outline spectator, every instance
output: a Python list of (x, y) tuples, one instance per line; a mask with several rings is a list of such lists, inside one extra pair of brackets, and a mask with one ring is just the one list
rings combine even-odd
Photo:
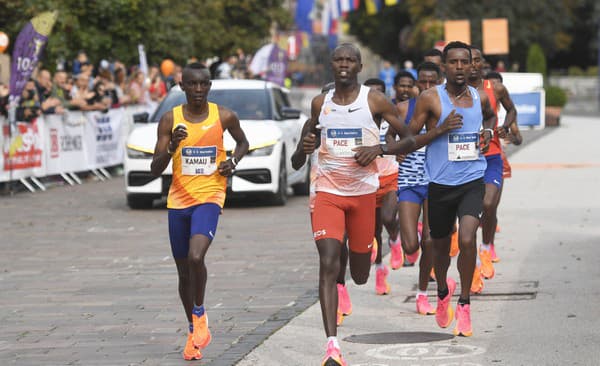
[(0, 116), (8, 117), (7, 109), (9, 96), (9, 91), (8, 87), (1, 82), (0, 83)]
[(410, 72), (413, 76), (416, 81), (417, 78), (417, 72), (414, 68), (413, 63), (411, 60), (405, 60), (403, 66), (404, 66), (404, 70)]
[(88, 58), (86, 53), (82, 50), (80, 50), (77, 55), (75, 60), (73, 62), (72, 73), (75, 77), (76, 76), (81, 72), (82, 66), (85, 63), (89, 63)]
[(59, 100), (63, 109), (70, 109), (71, 105), (70, 104), (70, 92), (72, 85), (68, 83), (69, 78), (65, 71), (57, 71), (54, 76), (54, 81), (52, 87), (51, 96)]
[(393, 97), (392, 93), (393, 91), (394, 79), (396, 74), (396, 70), (394, 69), (389, 61), (384, 61), (383, 66), (379, 73), (379, 79), (384, 80), (386, 93), (389, 97)]
[(151, 99), (156, 102), (161, 102), (167, 94), (166, 86), (161, 76), (158, 66), (152, 66), (149, 71), (150, 81), (149, 91)]
[(120, 63), (115, 62), (115, 89), (120, 105), (124, 105), (131, 104), (131, 99), (128, 93), (127, 80), (126, 70), (124, 65)]
[(91, 97), (86, 99), (87, 106), (82, 110), (99, 110), (105, 112), (110, 108), (111, 104), (111, 97), (107, 93), (105, 85), (102, 81), (98, 81), (94, 86)]
[(35, 83), (42, 113), (47, 114), (52, 114), (56, 113), (60, 114), (64, 113), (64, 108), (63, 108), (61, 100), (52, 96), (53, 85), (50, 72), (48, 70), (42, 69), (38, 74), (37, 79)]
[(242, 48), (238, 48), (236, 51), (237, 55), (237, 61), (234, 68), (234, 77), (240, 79), (244, 79), (248, 78), (248, 72), (249, 56), (245, 55), (245, 54)]
[(101, 82), (105, 87), (106, 93), (110, 100), (111, 107), (116, 108), (120, 106), (120, 102), (116, 84), (113, 82), (114, 78), (112, 73), (109, 68), (101, 68), (98, 75), (97, 82)]
[(145, 83), (145, 75), (141, 70), (137, 70), (134, 74), (134, 76), (129, 85), (129, 95), (131, 99), (131, 103), (136, 104), (146, 104), (147, 100), (146, 94), (148, 90)]
[(36, 118), (42, 113), (39, 98), (36, 87), (35, 81), (31, 78), (25, 85), (20, 99), (19, 104), (16, 110), (16, 117), (17, 121), (24, 122), (32, 122)]
[(87, 106), (87, 100), (93, 97), (93, 92), (89, 88), (89, 76), (82, 72), (80, 72), (77, 76), (75, 84), (71, 89), (71, 108), (76, 109), (86, 110)]
[(499, 60), (496, 64), (495, 72), (506, 72), (506, 68), (504, 62), (501, 60)]
[(237, 57), (234, 55), (232, 55), (227, 58), (226, 62), (221, 63), (218, 67), (217, 70), (217, 78), (220, 79), (232, 79), (233, 77), (233, 69), (237, 62)]

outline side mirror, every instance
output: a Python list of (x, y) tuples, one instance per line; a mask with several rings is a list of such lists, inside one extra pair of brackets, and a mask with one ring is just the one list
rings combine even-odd
[(147, 123), (149, 118), (149, 114), (146, 112), (141, 112), (143, 113), (138, 113), (133, 115), (133, 119), (134, 123)]
[(296, 119), (300, 118), (301, 112), (299, 109), (297, 109), (289, 107), (283, 107), (281, 111), (282, 120), (283, 119)]

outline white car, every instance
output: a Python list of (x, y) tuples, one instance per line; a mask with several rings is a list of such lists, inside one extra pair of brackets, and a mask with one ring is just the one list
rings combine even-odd
[[(289, 187), (297, 194), (305, 195), (309, 194), (309, 166), (297, 171), (291, 167), (290, 157), (295, 149), (303, 125), (307, 118), (300, 110), (291, 108), (287, 95), (288, 91), (273, 83), (256, 80), (213, 80), (208, 100), (233, 110), (238, 116), (249, 143), (249, 152), (239, 163), (234, 174), (228, 181), (228, 195), (266, 194), (272, 204), (283, 206), (286, 202)], [(157, 136), (157, 124), (163, 114), (178, 105), (186, 103), (185, 95), (178, 86), (174, 86), (169, 92), (147, 123), (136, 123), (127, 140), (127, 152), (124, 163), (127, 203), (132, 208), (150, 208), (155, 200), (167, 195), (171, 181), (172, 169), (171, 162), (160, 178), (154, 177), (149, 172)], [(229, 156), (235, 146), (235, 141), (227, 132), (224, 137), (224, 146)]]

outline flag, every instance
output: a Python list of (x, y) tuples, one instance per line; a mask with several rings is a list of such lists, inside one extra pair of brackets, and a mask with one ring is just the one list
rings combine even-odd
[(381, 0), (365, 0), (365, 3), (368, 16), (369, 15), (373, 15), (377, 13), (381, 8)]
[(392, 6), (397, 5), (399, 1), (397, 0), (385, 0), (385, 5), (388, 6)]
[(45, 12), (32, 18), (30, 22), (25, 25), (17, 37), (13, 51), (10, 81), (10, 98), (12, 102), (16, 104), (19, 100), (24, 87), (36, 66), (47, 43), (50, 34), (58, 15), (57, 11)]
[(296, 6), (295, 23), (298, 30), (312, 34), (313, 22), (311, 18), (311, 13), (313, 10), (314, 0), (298, 0)]
[(270, 54), (267, 60), (267, 69), (266, 73), (265, 80), (270, 81), (279, 85), (284, 86), (286, 76), (288, 60), (287, 53), (277, 45), (274, 43)]

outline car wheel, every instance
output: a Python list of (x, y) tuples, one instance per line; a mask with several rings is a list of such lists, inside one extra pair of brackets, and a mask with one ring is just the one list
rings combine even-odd
[(140, 195), (127, 195), (127, 202), (128, 206), (132, 209), (149, 209), (153, 207), (153, 203), (154, 199), (152, 196)]
[(273, 205), (282, 206), (286, 204), (287, 200), (287, 173), (285, 161), (285, 154), (283, 154), (280, 162), (280, 166), (278, 178), (278, 190), (274, 194), (271, 201)]
[(292, 186), (295, 195), (302, 196), (306, 196), (310, 194), (310, 175), (311, 169), (310, 162), (307, 163), (306, 175), (305, 180)]

